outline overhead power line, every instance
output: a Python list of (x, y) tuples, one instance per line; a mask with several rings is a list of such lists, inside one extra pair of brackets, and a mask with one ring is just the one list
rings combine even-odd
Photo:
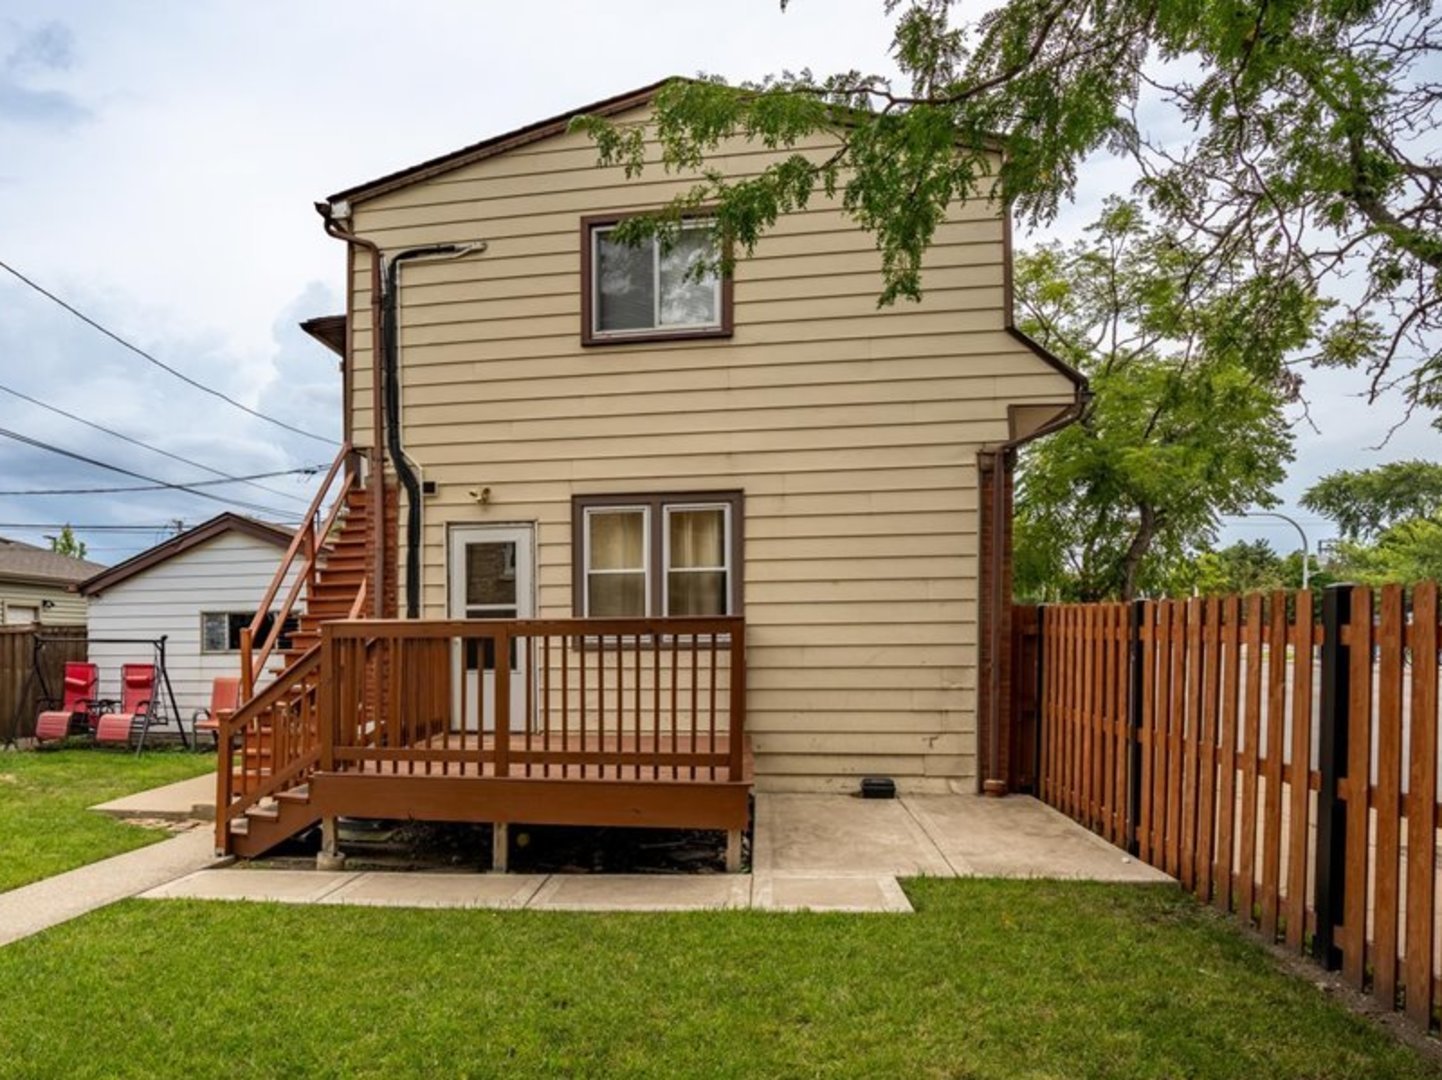
[(13, 530), (38, 530), (70, 528), (74, 531), (97, 531), (153, 533), (159, 531), (176, 531), (178, 519), (158, 524), (83, 524), (68, 522), (0, 522), (0, 529)]
[[(176, 486), (165, 481), (152, 484), (85, 488), (0, 490), (0, 496), (46, 496), (126, 493), (169, 489)], [(248, 476), (191, 482), (184, 485), (186, 490), (276, 477), (294, 475), (314, 475), (324, 466), (308, 466), (300, 468), (259, 473)]]
[(280, 517), (299, 517), (294, 511), (285, 511), (233, 498), (215, 495), (205, 491), (193, 490), (186, 484), (169, 482), (71, 451), (67, 450), (8, 429), (0, 428), (0, 436), (103, 469), (121, 474), (169, 489), (184, 492), (219, 503), (237, 506)]
[(254, 483), (246, 478), (241, 478), (135, 438), (65, 410), (0, 383), (0, 390), (29, 403), (131, 444), (229, 480), (240, 480), (259, 490), (282, 497), (302, 502), (308, 502), (304, 497)]
[(127, 340), (32, 280), (0, 259), (0, 267), (29, 287), (58, 305), (80, 320), (142, 358), (191, 386), (224, 401), (248, 414), (289, 431), (331, 446), (339, 445), (335, 441), (312, 433), (258, 411), (170, 366)]

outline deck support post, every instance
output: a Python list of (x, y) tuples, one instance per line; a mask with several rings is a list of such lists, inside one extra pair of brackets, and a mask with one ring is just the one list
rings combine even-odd
[(492, 872), (503, 873), (508, 872), (509, 858), (509, 824), (504, 822), (495, 822), (493, 828)]
[(739, 829), (732, 829), (727, 831), (725, 862), (726, 873), (740, 873), (742, 869), (742, 846), (743, 831)]
[(317, 856), (317, 869), (323, 871), (336, 871), (344, 869), (346, 857), (338, 848), (338, 829), (337, 818), (333, 816), (322, 817), (322, 844)]

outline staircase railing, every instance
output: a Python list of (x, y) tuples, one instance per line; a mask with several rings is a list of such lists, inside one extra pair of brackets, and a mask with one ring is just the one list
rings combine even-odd
[(217, 768), (216, 837), (218, 852), (229, 853), (231, 822), (244, 816), (245, 812), (266, 798), (307, 783), (320, 757), (319, 698), (322, 648), (318, 643), (291, 664), (270, 684), (229, 717), (220, 717), (217, 734), (219, 753)]
[[(314, 587), (319, 555), (345, 501), (344, 495), (353, 482), (355, 470), (351, 443), (344, 442), (307, 510), (303, 525), (298, 528), (249, 626), (242, 629), (240, 645), (242, 702), (250, 699), (254, 693), (257, 672), (262, 672), (281, 637), (303, 586)], [(300, 570), (295, 575), (281, 605), (262, 640), (258, 640), (275, 599), (298, 560), (303, 560)], [(328, 496), (333, 496), (330, 509), (322, 523), (320, 514)], [(337, 488), (335, 482), (339, 476), (341, 483)]]

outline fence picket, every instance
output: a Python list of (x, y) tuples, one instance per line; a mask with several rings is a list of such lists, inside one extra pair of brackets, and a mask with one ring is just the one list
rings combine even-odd
[(1381, 589), (1380, 619), (1377, 628), (1377, 643), (1380, 653), (1378, 683), (1377, 780), (1375, 794), (1377, 821), (1373, 948), (1373, 992), (1389, 1008), (1394, 1006), (1397, 991), (1398, 955), (1400, 824), (1402, 724), (1401, 691), (1403, 672), (1403, 599), (1401, 587), (1389, 584)]
[(1349, 626), (1349, 678), (1346, 825), (1346, 858), (1342, 932), (1340, 936), (1344, 977), (1359, 990), (1364, 987), (1366, 968), (1366, 942), (1370, 817), (1368, 794), (1370, 787), (1373, 673), (1373, 606), (1371, 589), (1359, 586), (1351, 591)]
[(1238, 696), (1240, 691), (1241, 619), (1241, 602), (1238, 596), (1229, 596), (1221, 603), (1221, 653), (1222, 675), (1221, 702), (1221, 727), (1219, 744), (1218, 827), (1216, 847), (1217, 876), (1215, 886), (1215, 902), (1229, 913), (1233, 907), (1234, 840), (1237, 816)]
[(1306, 916), (1308, 840), (1310, 835), (1313, 657), (1314, 638), (1313, 599), (1310, 591), (1296, 593), (1293, 635), (1293, 683), (1291, 713), (1291, 768), (1288, 840), (1288, 868), (1286, 906), (1286, 943), (1299, 950), (1303, 942)]
[(1438, 752), (1437, 584), (1430, 582), (1419, 584), (1414, 590), (1410, 648), (1412, 667), (1408, 804), (1406, 959), (1405, 968), (1406, 1012), (1413, 1021), (1426, 1028), (1432, 1017), (1434, 932), (1436, 888), (1436, 851)]
[[(1424, 1027), (1435, 1025), (1439, 992), (1439, 826), (1441, 817), (1438, 584), (1422, 583), (1409, 594), (1402, 587), (1334, 587), (1319, 631), (1315, 598), (1308, 592), (1138, 603), (1053, 605), (1040, 612), (1034, 655), (1042, 665), (1037, 693), (1039, 768), (1035, 788), (1046, 801), (1118, 845), (1133, 844), (1139, 858), (1174, 875), (1200, 898), (1340, 970), (1345, 979)], [(1319, 686), (1323, 725), (1314, 728)]]

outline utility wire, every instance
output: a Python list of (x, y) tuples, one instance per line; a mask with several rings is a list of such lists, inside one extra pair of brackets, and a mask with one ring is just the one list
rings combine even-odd
[(161, 524), (132, 525), (122, 524), (78, 524), (71, 522), (0, 522), (0, 529), (20, 530), (62, 529), (68, 527), (77, 532), (82, 531), (142, 532), (149, 533), (176, 529), (178, 519)]
[[(126, 493), (169, 489), (175, 485), (165, 482), (158, 482), (154, 484), (87, 488), (55, 489), (0, 490), (0, 496), (46, 496)], [(301, 468), (260, 473), (247, 476), (193, 482), (183, 485), (188, 490), (239, 482), (293, 475), (315, 475), (323, 466), (310, 466)]]
[(38, 284), (10, 265), (0, 259), (0, 267), (32, 289), (54, 302), (74, 316), (130, 351), (193, 387), (213, 396), (253, 416), (292, 432), (331, 446), (338, 445), (335, 441), (319, 436), (260, 412), (215, 389), (204, 384), (163, 362), (119, 335)]
[(0, 428), (0, 435), (30, 446), (48, 451), (75, 460), (173, 490), (181, 491), (224, 504), (229, 504), (280, 517), (299, 517), (294, 511), (283, 511), (237, 499), (214, 495), (208, 492), (192, 490), (187, 484), (172, 483), (115, 465), (79, 454), (4, 428)]
[(241, 478), (137, 439), (65, 410), (0, 383), (0, 390), (22, 400), (126, 442), (229, 480), (239, 480), (268, 493), (302, 502), (309, 502), (306, 498), (252, 482), (249, 478)]

